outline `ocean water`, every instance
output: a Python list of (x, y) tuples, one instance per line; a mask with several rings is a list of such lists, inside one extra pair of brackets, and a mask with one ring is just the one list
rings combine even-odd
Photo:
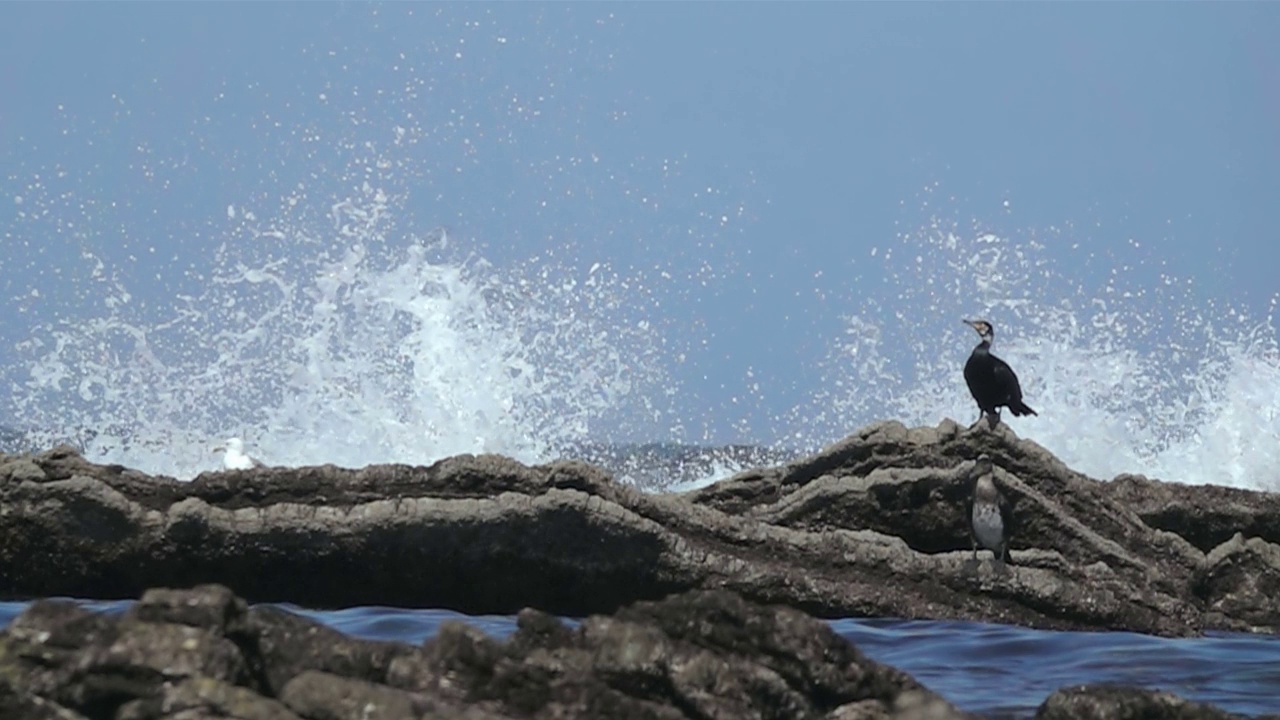
[[(870, 658), (902, 669), (962, 709), (994, 718), (1027, 718), (1052, 691), (1064, 686), (1100, 682), (1116, 682), (1171, 691), (1189, 699), (1213, 703), (1228, 711), (1248, 715), (1280, 712), (1280, 639), (1246, 634), (1216, 634), (1201, 638), (1167, 639), (1128, 633), (1097, 633), (1046, 631), (970, 622), (955, 622), (843, 619), (830, 623), (837, 633), (858, 646)], [(418, 644), (432, 637), (446, 620), (462, 620), (494, 637), (505, 638), (515, 631), (514, 616), (468, 616), (441, 610), (364, 607), (319, 612), (284, 604), (289, 611), (298, 612), (353, 636)], [(0, 626), (5, 626), (25, 607), (25, 603), (0, 603)], [(86, 603), (97, 611), (120, 612), (129, 606), (127, 602)]]

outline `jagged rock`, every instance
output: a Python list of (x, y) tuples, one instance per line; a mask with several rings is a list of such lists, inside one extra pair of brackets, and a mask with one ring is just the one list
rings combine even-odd
[[(1060, 689), (1049, 696), (1036, 712), (1034, 720), (1242, 720), (1242, 716), (1227, 713), (1218, 708), (1209, 705), (1188, 701), (1170, 693), (1140, 688), (1106, 685), (1091, 685)], [(1255, 720), (1277, 719), (1279, 715), (1260, 716)]]
[(280, 695), (289, 680), (307, 671), (316, 671), (378, 683), (385, 682), (390, 667), (397, 657), (410, 651), (404, 644), (354, 640), (337, 631), (276, 607), (264, 606), (249, 610), (246, 634), (252, 639), (255, 655), (261, 660), (260, 687), (273, 695)]
[[(1103, 483), (1073, 472), (1035, 442), (1018, 439), (1005, 424), (968, 430), (946, 420), (935, 428), (907, 428), (894, 421), (872, 425), (810, 457), (742, 473), (710, 487), (683, 494), (645, 494), (582, 462), (563, 461), (532, 467), (498, 456), (458, 456), (427, 467), (385, 465), (353, 470), (330, 466), (211, 472), (187, 483), (88, 462), (67, 446), (37, 455), (0, 457), (0, 596), (131, 597), (150, 586), (218, 582), (255, 601), (289, 601), (313, 607), (371, 605), (451, 608), (472, 614), (512, 613), (527, 605), (561, 615), (580, 616), (691, 589), (727, 588), (755, 601), (786, 604), (823, 617), (869, 616), (983, 620), (1059, 629), (1123, 629), (1166, 635), (1189, 635), (1208, 629), (1273, 631), (1280, 627), (1280, 594), (1273, 592), (1271, 556), (1256, 548), (1246, 561), (1262, 573), (1255, 589), (1236, 568), (1244, 557), (1205, 559), (1230, 527), (1280, 543), (1280, 502), (1273, 494), (1166, 484), (1130, 476)], [(984, 452), (993, 459), (997, 484), (1015, 506), (1009, 568), (969, 562), (967, 505), (974, 459)], [(369, 659), (372, 683), (395, 658)]]
[(1256, 537), (1247, 540), (1238, 532), (1234, 537), (1211, 551), (1207, 556), (1205, 569), (1198, 579), (1196, 590), (1211, 612), (1253, 623), (1255, 631), (1277, 632), (1275, 611), (1276, 598), (1280, 596), (1280, 546)]
[(427, 709), (425, 701), (416, 701), (410, 693), (362, 680), (352, 679), (312, 670), (307, 670), (289, 680), (281, 692), (281, 699), (301, 716), (318, 720), (394, 720), (421, 716)]
[[(873, 426), (815, 456), (783, 466), (756, 470), (689, 494), (689, 500), (757, 521), (819, 534), (843, 531), (868, 531), (903, 540), (920, 557), (948, 559), (969, 545), (966, 505), (973, 483), (971, 459), (987, 451), (996, 461), (996, 479), (1006, 497), (1015, 504), (1010, 575), (976, 582), (973, 574), (904, 561), (887, 581), (900, 588), (942, 586), (955, 593), (955, 615), (1048, 627), (1070, 626), (1072, 622), (1098, 627), (1172, 634), (1196, 632), (1202, 622), (1201, 611), (1190, 591), (1191, 579), (1204, 563), (1203, 555), (1180, 537), (1148, 527), (1134, 514), (1105, 500), (1102, 484), (1071, 471), (1035, 443), (1016, 439), (1004, 424), (994, 432), (964, 432), (952, 422), (937, 427), (908, 430), (896, 422)], [(1237, 628), (1241, 625), (1221, 617), (1219, 622)]]
[[(698, 591), (625, 607), (612, 617), (592, 616), (573, 629), (539, 611), (523, 610), (514, 636), (501, 643), (460, 622), (451, 624), (422, 647), (349, 638), (282, 609), (256, 615), (223, 587), (204, 586), (185, 591), (153, 590), (130, 612), (116, 617), (92, 613), (64, 602), (36, 601), (0, 635), (0, 717), (140, 720), (212, 718), (341, 720), (363, 718), (456, 718), (460, 720), (501, 720), (505, 718), (745, 718), (859, 718), (959, 720), (968, 717), (900, 671), (870, 661), (824, 623), (787, 607), (754, 605), (727, 591)], [(180, 616), (195, 624), (173, 622)]]
[(233, 685), (209, 677), (196, 677), (174, 684), (163, 685), (152, 697), (130, 700), (121, 705), (115, 716), (116, 720), (195, 720), (199, 718), (234, 718), (240, 720), (301, 720), (300, 716), (292, 712), (283, 702), (260, 695), (249, 688)]
[(88, 720), (85, 716), (44, 698), (15, 688), (0, 679), (0, 711), (4, 711), (2, 716), (16, 720)]
[(1110, 496), (1137, 514), (1149, 526), (1178, 534), (1206, 554), (1239, 532), (1248, 537), (1259, 537), (1272, 543), (1280, 544), (1280, 494), (1209, 485), (1190, 485), (1152, 480), (1140, 475), (1122, 474), (1104, 486)]

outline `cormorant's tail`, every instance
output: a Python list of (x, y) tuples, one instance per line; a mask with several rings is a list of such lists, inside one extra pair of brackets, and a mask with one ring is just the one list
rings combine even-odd
[(1013, 403), (1008, 406), (1011, 413), (1015, 416), (1034, 415), (1039, 415), (1036, 411), (1020, 400), (1015, 403)]

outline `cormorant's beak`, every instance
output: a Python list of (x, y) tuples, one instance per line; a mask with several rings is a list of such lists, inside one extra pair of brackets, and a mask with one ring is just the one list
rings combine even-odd
[(962, 322), (967, 325), (976, 329), (976, 321), (967, 319), (962, 319)]

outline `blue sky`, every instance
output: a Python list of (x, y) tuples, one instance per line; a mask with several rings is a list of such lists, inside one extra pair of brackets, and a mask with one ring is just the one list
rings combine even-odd
[[(771, 390), (765, 406), (748, 411), (755, 429), (811, 391), (818, 377), (812, 359), (825, 353), (859, 294), (875, 295), (870, 251), (941, 216), (1008, 235), (1060, 230), (1051, 242), (1077, 243), (1093, 254), (1146, 260), (1135, 276), (1153, 282), (1161, 271), (1193, 279), (1202, 298), (1234, 302), (1261, 316), (1275, 292), (1280, 255), (1273, 222), (1280, 144), (1280, 6), (1270, 3), (858, 3), (440, 4), (7, 3), (0, 5), (0, 132), (4, 140), (0, 233), (11, 274), (0, 282), (0, 334), (15, 342), (35, 320), (93, 312), (81, 282), (59, 284), (52, 272), (86, 245), (115, 266), (136, 296), (156, 304), (201, 282), (186, 272), (227, 239), (227, 205), (271, 206), (299, 182), (311, 183), (305, 211), (321, 217), (351, 183), (352, 146), (416, 122), (421, 134), (385, 183), (410, 197), (394, 228), (408, 235), (447, 225), (495, 262), (514, 262), (553, 247), (584, 264), (717, 268), (714, 283), (675, 290), (661, 307), (690, 358), (673, 370), (693, 404), (715, 416), (740, 395), (748, 369)], [(24, 300), (33, 284), (45, 289), (39, 304)], [(49, 210), (41, 219), (16, 215), (35, 206)], [(1098, 264), (1078, 267), (1081, 276), (1108, 272)]]

